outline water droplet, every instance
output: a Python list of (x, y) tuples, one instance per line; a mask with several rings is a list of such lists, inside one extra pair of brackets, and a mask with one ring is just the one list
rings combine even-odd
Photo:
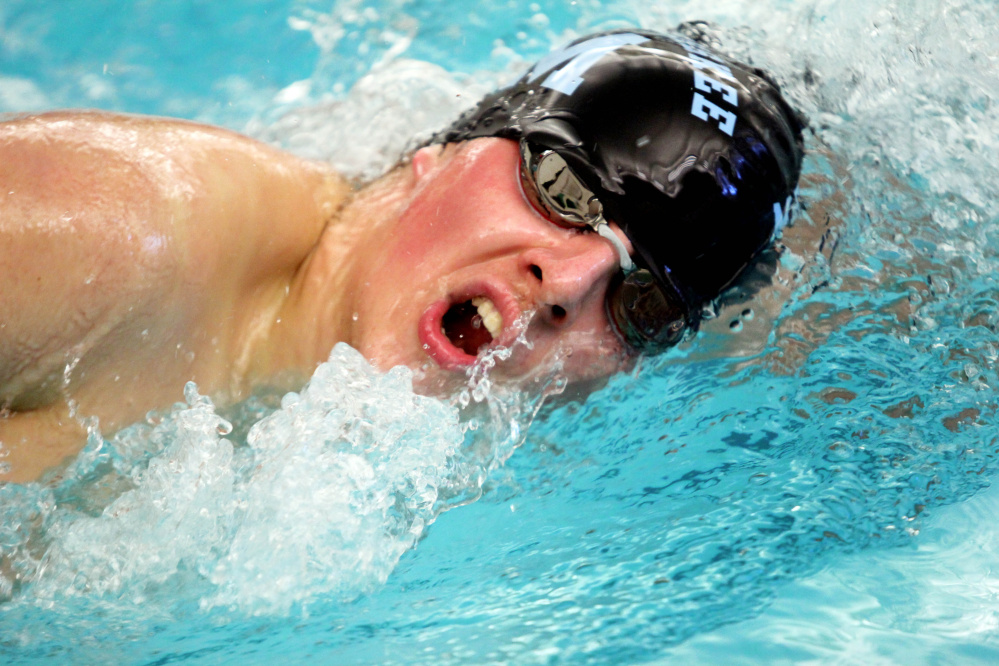
[(356, 322), (359, 318), (359, 313), (355, 312), (352, 315), (352, 320)]
[(532, 28), (536, 30), (545, 30), (550, 24), (550, 20), (546, 14), (538, 12), (530, 17), (529, 22)]
[(736, 319), (731, 322), (729, 326), (732, 332), (737, 333), (741, 331), (744, 326), (740, 320)]

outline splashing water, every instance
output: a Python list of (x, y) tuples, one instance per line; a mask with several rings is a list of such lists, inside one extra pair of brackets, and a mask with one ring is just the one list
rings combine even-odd
[[(286, 394), (277, 408), (251, 426), (243, 444), (226, 438), (234, 428), (191, 383), (185, 390), (186, 402), (152, 424), (132, 426), (106, 441), (96, 434), (56, 488), (10, 485), (1, 489), (8, 514), (0, 547), (8, 570), (17, 573), (19, 599), (26, 603), (51, 605), (71, 596), (111, 599), (136, 607), (182, 595), (204, 610), (219, 606), (247, 613), (283, 613), (316, 599), (351, 600), (382, 585), (404, 553), (414, 546), (441, 511), (476, 498), (490, 469), (502, 463), (520, 442), (544, 395), (539, 394), (532, 406), (518, 390), (492, 393), (487, 371), (511, 350), (495, 349), (470, 375), (471, 394), (497, 421), (501, 436), (487, 423), (477, 423), (477, 446), (462, 448), (469, 426), (460, 422), (457, 405), (412, 393), (412, 371), (402, 367), (378, 373), (354, 349), (339, 343), (302, 392)], [(3, 578), (7, 597), (15, 593), (14, 579)]]
[[(523, 414), (490, 435), (492, 402), (475, 402), (482, 381), (468, 387), (467, 403), (421, 402), (415, 422), (429, 409), (443, 420), (413, 427), (409, 454), (431, 468), (414, 474), (355, 446), (366, 418), (307, 416), (346, 433), (310, 440), (313, 458), (298, 459), (277, 434), (252, 442), (240, 422), (229, 437), (222, 417), (196, 397), (163, 420), (119, 435), (81, 457), (77, 486), (0, 488), (3, 590), (4, 645), (79, 644), (91, 634), (119, 644), (169, 625), (167, 659), (195, 654), (315, 656), (324, 644), (346, 662), (645, 662), (687, 654), (692, 662), (724, 663), (734, 650), (758, 650), (778, 661), (821, 659), (874, 662), (893, 652), (899, 634), (916, 636), (922, 661), (947, 661), (939, 655), (990, 655), (995, 639), (988, 570), (956, 581), (950, 590), (979, 589), (975, 607), (940, 624), (913, 617), (908, 609), (924, 581), (894, 553), (922, 554), (935, 519), (981, 492), (999, 470), (996, 418), (999, 240), (993, 202), (999, 193), (996, 5), (988, 2), (679, 1), (540, 3), (525, 14), (488, 2), (472, 12), (440, 12), (434, 4), (389, 0), (296, 9), (297, 33), (315, 35), (324, 55), (310, 86), (290, 87), (280, 99), (255, 89), (252, 132), (365, 178), (394, 163), (414, 135), (435, 129), (524, 62), (585, 31), (635, 25), (664, 31), (693, 18), (723, 50), (770, 70), (811, 120), (799, 218), (785, 233), (772, 287), (754, 297), (751, 320), (723, 307), (696, 342), (613, 380), (594, 400), (550, 413), (517, 456), (481, 443), (517, 441), (537, 402), (513, 403)], [(847, 595), (828, 592), (796, 600), (828, 625), (828, 642), (811, 644), (804, 627), (765, 614), (792, 582), (806, 591), (816, 570), (833, 580), (837, 566), (858, 569), (851, 581), (882, 579), (879, 561), (897, 564), (891, 586), (902, 600), (878, 614), (835, 606)], [(352, 603), (324, 608), (322, 618), (272, 630), (264, 624), (188, 639), (196, 625), (298, 607), (316, 609), (323, 594)], [(313, 495), (349, 512), (342, 529), (320, 519), (291, 521), (267, 485), (274, 482), (304, 512), (333, 516)], [(373, 410), (398, 400), (407, 411), (418, 401), (395, 375), (374, 380)], [(352, 542), (375, 549), (348, 561), (364, 573), (354, 578), (325, 556)], [(440, 510), (478, 497), (482, 500), (439, 521), (409, 557), (402, 555)], [(853, 617), (869, 631), (868, 655), (843, 644)], [(318, 458), (347, 482), (325, 490), (308, 467)], [(382, 56), (399, 46), (448, 70)], [(293, 398), (275, 419), (296, 427), (295, 404), (317, 397)], [(356, 50), (362, 62), (341, 77), (335, 65)], [(404, 433), (411, 423), (377, 415), (388, 433)], [(971, 534), (993, 532), (987, 512), (966, 527)], [(142, 599), (143, 626), (130, 625), (124, 616)], [(325, 91), (347, 90), (364, 74), (371, 77), (345, 97)], [(356, 159), (346, 151), (360, 136), (363, 150)], [(175, 473), (184, 487), (174, 494), (166, 480)], [(256, 640), (268, 641), (273, 651), (256, 653)], [(252, 423), (277, 409), (265, 403)], [(369, 128), (349, 123), (378, 115)]]

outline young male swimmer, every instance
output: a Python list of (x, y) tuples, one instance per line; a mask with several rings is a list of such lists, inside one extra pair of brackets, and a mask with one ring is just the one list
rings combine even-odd
[(0, 436), (9, 470), (1, 479), (23, 483), (78, 451), (86, 439), (82, 417), (97, 417), (105, 434), (142, 419), (147, 410), (171, 406), (188, 380), (221, 404), (236, 402), (261, 385), (297, 388), (342, 340), (383, 370), (401, 363), (420, 370), (423, 390), (447, 390), (485, 348), (528, 339), (498, 371), (516, 377), (561, 349), (570, 380), (612, 374), (632, 354), (662, 351), (697, 329), (702, 308), (730, 284), (784, 223), (800, 171), (802, 141), (799, 120), (766, 76), (689, 40), (641, 31), (622, 31), (583, 38), (542, 59), (519, 82), (490, 96), (402, 165), (357, 191), (325, 165), (305, 161), (226, 130), (180, 121), (98, 113), (60, 112), (16, 118), (0, 125), (0, 383)]

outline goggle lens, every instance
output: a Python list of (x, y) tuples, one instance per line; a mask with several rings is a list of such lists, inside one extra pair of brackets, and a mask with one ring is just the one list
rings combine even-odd
[[(609, 318), (626, 344), (638, 351), (658, 351), (674, 345), (681, 340), (686, 329), (686, 317), (677, 300), (666, 295), (646, 268), (627, 271), (623, 270), (608, 290), (606, 308)], [(523, 139), (520, 144), (521, 154), (521, 180), (525, 196), (541, 214), (555, 224), (567, 228), (598, 230), (599, 226), (605, 224), (601, 203), (595, 195), (572, 170), (560, 154), (550, 149), (536, 149)]]
[(643, 268), (626, 275), (621, 274), (608, 290), (606, 309), (609, 318), (625, 342), (635, 350), (653, 352), (668, 348), (681, 341), (686, 330), (686, 318), (675, 300), (668, 298), (649, 272)]
[(526, 142), (521, 142), (521, 173), (524, 192), (536, 209), (555, 224), (569, 228), (592, 228), (602, 221), (602, 206), (596, 197), (573, 172), (561, 155), (549, 149), (534, 153)]

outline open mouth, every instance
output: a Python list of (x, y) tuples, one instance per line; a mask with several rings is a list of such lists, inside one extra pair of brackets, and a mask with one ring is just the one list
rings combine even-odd
[(454, 346), (470, 356), (476, 356), (481, 348), (493, 342), (503, 330), (503, 321), (502, 316), (492, 301), (485, 297), (476, 297), (469, 300), (451, 305), (443, 316), (441, 323), (442, 332)]
[(517, 300), (505, 290), (489, 284), (477, 283), (452, 292), (446, 297), (432, 304), (421, 316), (418, 327), (418, 335), (424, 351), (444, 370), (461, 371), (475, 364), (480, 353), (486, 348), (499, 345), (508, 345), (516, 328), (520, 309)]

